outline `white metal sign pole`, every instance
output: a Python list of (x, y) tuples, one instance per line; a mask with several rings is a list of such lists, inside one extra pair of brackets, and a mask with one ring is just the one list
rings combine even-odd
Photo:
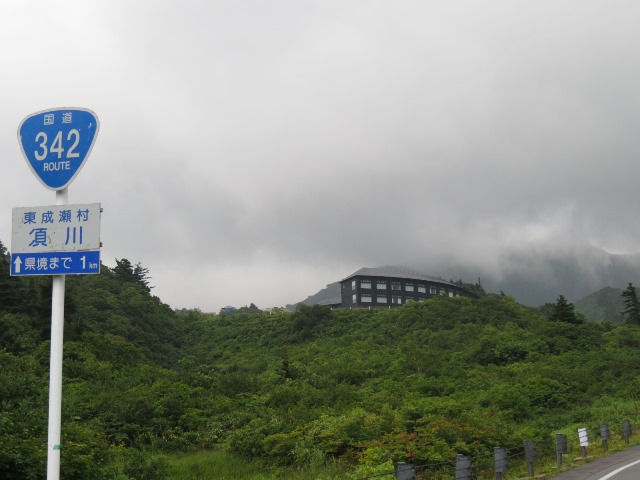
[[(49, 397), (48, 442), (47, 471), (47, 480), (59, 480), (60, 476), (61, 415), (62, 411), (62, 378), (63, 356), (64, 312), (65, 288), (65, 275), (53, 275), (52, 298), (51, 333), (50, 372)], [(56, 205), (66, 205), (68, 201), (68, 188), (56, 191)]]
[[(29, 167), (38, 179), (46, 188), (56, 191), (56, 206), (68, 205), (68, 187), (83, 166), (94, 144), (99, 127), (99, 119), (90, 109), (65, 107), (40, 111), (26, 117), (19, 125), (17, 134), (21, 150)], [(27, 253), (42, 254), (37, 260), (44, 262), (42, 270), (47, 270), (52, 276), (51, 352), (50, 361), (47, 480), (60, 480), (63, 347), (65, 282), (65, 275), (60, 273), (60, 264), (64, 273), (99, 273), (99, 233), (95, 251), (83, 249), (78, 257), (71, 256), (78, 250), (70, 250), (61, 263), (45, 254), (57, 252), (47, 243), (49, 239), (34, 238), (28, 245), (36, 248)], [(32, 267), (36, 256), (26, 256), (26, 249), (12, 261), (12, 275), (44, 274), (48, 272), (30, 272), (22, 271), (22, 257), (28, 259)], [(89, 217), (89, 208), (78, 212), (79, 220), (85, 215)], [(32, 232), (47, 233), (48, 227), (34, 228)], [(76, 245), (76, 228), (72, 227), (72, 243)], [(80, 237), (79, 244), (83, 243), (81, 226), (79, 226)], [(15, 248), (12, 234), (12, 260)], [(47, 258), (53, 260), (47, 264)], [(67, 225), (67, 236), (70, 231)]]

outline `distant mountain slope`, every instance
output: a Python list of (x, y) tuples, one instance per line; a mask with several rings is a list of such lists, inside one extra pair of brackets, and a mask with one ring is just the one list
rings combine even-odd
[(538, 306), (556, 301), (560, 293), (573, 303), (605, 287), (624, 288), (630, 282), (640, 286), (640, 254), (616, 255), (592, 246), (583, 244), (565, 248), (538, 245), (505, 255), (502, 261), (504, 267), (499, 271), (484, 271), (480, 268), (452, 266), (449, 274), (445, 268), (439, 270), (445, 277), (469, 279), (481, 277), (483, 287), (489, 292), (503, 292), (514, 297), (523, 305)]
[(623, 289), (610, 287), (606, 287), (578, 301), (574, 305), (576, 311), (584, 314), (588, 321), (609, 321), (615, 324), (620, 324), (624, 323), (624, 318), (621, 313), (624, 308), (624, 300), (622, 296)]
[(334, 301), (335, 299), (335, 303), (340, 302), (341, 297), (340, 286), (339, 282), (335, 282), (327, 285), (325, 288), (301, 301), (294, 304), (289, 304), (284, 307), (288, 310), (294, 311), (298, 303), (302, 303), (306, 305), (323, 304)]
[[(609, 321), (615, 324), (620, 324), (624, 323), (624, 318), (621, 313), (624, 308), (624, 300), (622, 296), (622, 288), (606, 287), (575, 302), (575, 310), (583, 314), (590, 321)], [(336, 282), (329, 285), (315, 294), (308, 297), (300, 303), (308, 305), (321, 304), (340, 298), (340, 284)], [(286, 305), (289, 310), (295, 310), (296, 305)]]
[[(629, 282), (640, 287), (640, 254), (616, 255), (587, 244), (561, 245), (559, 241), (520, 246), (518, 250), (503, 253), (493, 266), (485, 265), (461, 264), (455, 260), (442, 259), (430, 262), (417, 260), (412, 264), (398, 266), (448, 279), (461, 279), (467, 282), (473, 282), (480, 277), (483, 288), (490, 293), (502, 292), (515, 298), (520, 303), (531, 306), (540, 306), (546, 303), (554, 303), (561, 294), (573, 303), (608, 286), (616, 289), (625, 288)], [(319, 303), (328, 299), (340, 297), (339, 284), (333, 283), (301, 302), (307, 304)], [(336, 282), (345, 275), (351, 272), (336, 272)], [(608, 306), (609, 316), (613, 318), (613, 306)]]

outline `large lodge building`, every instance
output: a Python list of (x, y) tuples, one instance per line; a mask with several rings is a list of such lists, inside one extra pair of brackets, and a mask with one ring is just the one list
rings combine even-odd
[(425, 300), (438, 295), (456, 296), (477, 297), (474, 293), (470, 292), (459, 286), (447, 281), (396, 267), (380, 267), (378, 268), (363, 268), (359, 270), (340, 281), (341, 303), (333, 306), (345, 308), (378, 307), (396, 307), (411, 301)]

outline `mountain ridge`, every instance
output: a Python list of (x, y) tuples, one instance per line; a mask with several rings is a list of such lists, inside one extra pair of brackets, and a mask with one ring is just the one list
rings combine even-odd
[[(463, 265), (453, 261), (448, 264), (444, 261), (430, 263), (418, 261), (411, 265), (397, 265), (401, 267), (408, 268), (444, 278), (461, 279), (468, 282), (480, 278), (482, 285), (487, 292), (496, 293), (502, 292), (515, 298), (522, 304), (530, 306), (539, 306), (556, 301), (559, 295), (563, 295), (570, 301), (575, 303), (596, 292), (608, 287), (619, 289), (625, 288), (629, 283), (640, 284), (640, 254), (612, 254), (588, 244), (577, 244), (567, 248), (554, 248), (548, 244), (539, 244), (533, 249), (508, 252), (501, 256), (503, 267), (499, 269), (486, 266)], [(340, 289), (338, 280), (301, 301), (287, 306), (294, 308), (297, 303), (310, 305), (324, 302), (332, 298), (340, 298)], [(336, 275), (337, 279), (345, 275)]]
[(624, 299), (622, 296), (623, 290), (618, 288), (608, 287), (604, 288), (585, 297), (575, 303), (575, 310), (583, 314), (588, 321), (608, 321), (614, 324), (621, 324), (625, 322), (624, 316), (622, 312), (624, 309)]

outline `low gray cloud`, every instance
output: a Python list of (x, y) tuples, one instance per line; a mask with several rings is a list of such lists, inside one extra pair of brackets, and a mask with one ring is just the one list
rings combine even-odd
[(0, 240), (10, 243), (10, 207), (53, 203), (53, 196), (33, 179), (20, 155), (15, 133), (20, 120), (34, 111), (60, 106), (90, 107), (100, 118), (101, 130), (90, 160), (70, 188), (70, 201), (103, 203), (103, 261), (125, 257), (149, 267), (157, 295), (173, 306), (216, 310), (225, 304), (271, 306), (294, 302), (361, 267), (396, 263), (421, 265), (445, 276), (454, 265), (504, 278), (537, 248), (587, 242), (605, 249), (628, 252), (640, 251), (640, 226), (636, 218), (640, 105), (640, 61), (637, 54), (639, 5), (634, 2), (573, 1), (429, 2), (412, 1), (300, 2), (171, 1), (158, 3), (114, 1), (98, 4), (69, 0), (50, 5), (46, 0), (0, 6), (0, 57), (3, 63), (3, 110), (0, 116), (1, 196)]

